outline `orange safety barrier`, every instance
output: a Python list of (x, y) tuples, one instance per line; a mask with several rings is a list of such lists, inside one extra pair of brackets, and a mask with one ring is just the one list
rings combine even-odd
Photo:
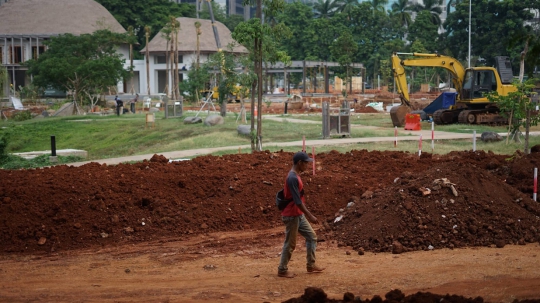
[(421, 119), (420, 114), (407, 114), (405, 118), (405, 125), (404, 129), (407, 130), (421, 130), (421, 125), (420, 123)]

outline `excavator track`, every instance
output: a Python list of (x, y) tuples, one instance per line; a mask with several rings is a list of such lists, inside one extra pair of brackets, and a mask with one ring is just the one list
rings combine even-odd
[(433, 119), (434, 123), (438, 125), (451, 124), (456, 122), (455, 116), (457, 115), (457, 111), (453, 110), (439, 109), (441, 110), (436, 110), (433, 114)]
[(502, 116), (497, 112), (487, 109), (480, 109), (478, 110), (465, 110), (461, 111), (458, 117), (458, 122), (464, 124), (482, 124), (499, 125), (507, 123), (507, 119)]
[(458, 123), (465, 124), (474, 124), (476, 121), (476, 116), (473, 110), (464, 110), (459, 114), (458, 119)]

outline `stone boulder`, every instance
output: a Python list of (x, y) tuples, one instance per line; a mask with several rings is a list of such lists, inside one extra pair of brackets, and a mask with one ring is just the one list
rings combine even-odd
[(504, 138), (497, 133), (493, 132), (483, 132), (481, 135), (481, 140), (484, 142), (493, 142), (502, 141), (503, 139)]
[(202, 119), (199, 117), (188, 117), (184, 119), (183, 123), (186, 124), (191, 124), (202, 123)]
[(204, 122), (205, 125), (212, 126), (219, 125), (224, 123), (224, 119), (222, 116), (218, 115), (211, 115), (207, 117)]
[[(249, 136), (251, 131), (251, 125), (238, 125), (237, 130), (238, 134), (241, 135)], [(255, 124), (255, 126), (255, 131), (257, 128)]]

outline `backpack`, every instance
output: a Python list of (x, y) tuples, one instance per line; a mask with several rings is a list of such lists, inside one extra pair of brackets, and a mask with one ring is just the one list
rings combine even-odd
[(290, 202), (294, 200), (292, 199), (285, 199), (284, 194), (284, 189), (282, 189), (276, 193), (276, 206), (277, 206), (279, 210), (281, 210), (285, 209)]

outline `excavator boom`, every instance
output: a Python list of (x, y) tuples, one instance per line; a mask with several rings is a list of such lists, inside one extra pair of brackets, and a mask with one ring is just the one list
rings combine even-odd
[[(488, 100), (487, 94), (494, 91), (501, 95), (505, 95), (517, 89), (509, 83), (511, 78), (511, 68), (508, 57), (496, 57), (499, 63), (497, 69), (490, 67), (478, 67), (465, 69), (459, 61), (454, 58), (437, 54), (413, 53), (394, 53), (391, 59), (395, 82), (402, 102), (401, 106), (393, 107), (390, 113), (394, 126), (403, 126), (406, 114), (410, 112), (410, 99), (405, 70), (405, 66), (432, 67), (445, 68), (452, 76), (452, 81), (457, 94), (456, 103), (446, 108), (436, 109), (432, 114), (435, 124), (467, 123), (474, 124), (497, 124), (504, 123), (507, 119), (500, 115), (498, 106)], [(405, 55), (408, 59), (401, 59), (398, 55)], [(503, 81), (501, 74), (505, 76)]]
[[(404, 105), (410, 106), (410, 99), (404, 66), (431, 67), (437, 67), (444, 68), (452, 74), (452, 79), (455, 89), (459, 92), (461, 90), (465, 73), (465, 69), (459, 61), (454, 58), (437, 54), (413, 53), (394, 53), (392, 56), (392, 67), (396, 84), (401, 100)], [(414, 58), (402, 59), (397, 55), (404, 55), (411, 56)]]

